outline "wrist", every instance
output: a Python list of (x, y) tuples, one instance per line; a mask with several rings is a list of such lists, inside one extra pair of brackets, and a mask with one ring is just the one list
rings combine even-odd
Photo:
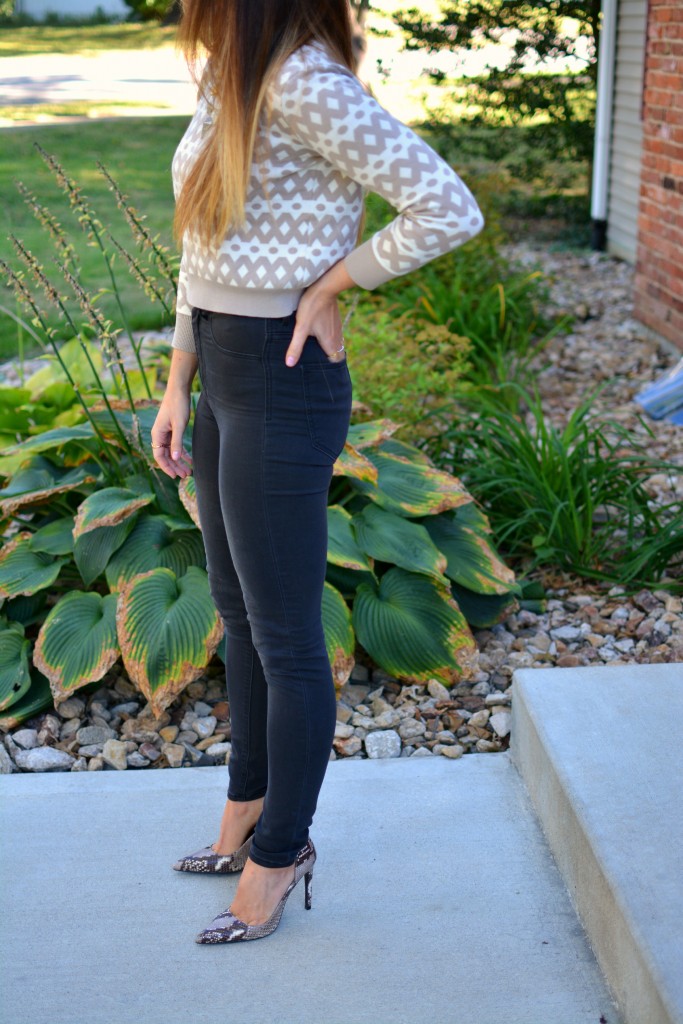
[(322, 294), (327, 296), (336, 298), (339, 294), (349, 288), (356, 287), (356, 283), (349, 275), (342, 259), (326, 271), (311, 287)]
[(176, 396), (188, 397), (191, 392), (192, 383), (198, 366), (198, 359), (196, 353), (174, 348), (166, 388), (167, 393)]

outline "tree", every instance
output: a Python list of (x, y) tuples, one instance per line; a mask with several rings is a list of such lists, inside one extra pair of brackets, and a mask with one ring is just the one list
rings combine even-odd
[[(556, 126), (555, 146), (590, 160), (592, 149), (600, 5), (599, 0), (443, 0), (440, 19), (432, 20), (414, 8), (396, 13), (393, 18), (405, 34), (407, 50), (423, 49), (430, 53), (460, 47), (476, 50), (488, 43), (499, 42), (505, 32), (516, 31), (510, 58), (501, 67), (487, 62), (483, 74), (467, 78), (459, 94), (475, 107), (474, 112), (459, 119), (481, 124), (525, 123), (540, 114)], [(557, 58), (577, 58), (583, 66), (580, 71), (543, 71), (543, 61)], [(575, 19), (577, 32), (568, 32), (566, 19)], [(442, 81), (444, 76), (440, 72), (430, 71), (433, 80)]]

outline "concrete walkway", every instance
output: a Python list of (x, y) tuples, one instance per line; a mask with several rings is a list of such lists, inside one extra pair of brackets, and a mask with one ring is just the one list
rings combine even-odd
[(196, 933), (229, 904), (238, 878), (176, 874), (170, 866), (177, 857), (213, 840), (225, 797), (227, 768), (214, 768), (1, 776), (0, 781), (2, 853), (2, 1020), (17, 1024), (276, 1024), (530, 1024), (622, 1024), (511, 757), (507, 753), (468, 755), (454, 762), (441, 758), (336, 761), (329, 764), (312, 832), (318, 850), (311, 912), (303, 908), (303, 882), (290, 898), (278, 930), (263, 941), (205, 947), (194, 942)]

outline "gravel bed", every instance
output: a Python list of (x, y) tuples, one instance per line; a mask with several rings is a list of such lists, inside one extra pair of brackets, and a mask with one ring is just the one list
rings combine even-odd
[[(471, 679), (447, 690), (438, 680), (406, 685), (373, 666), (361, 654), (348, 683), (339, 691), (337, 725), (331, 758), (444, 756), (453, 759), (470, 754), (504, 751), (509, 744), (512, 673), (516, 668), (638, 663), (683, 662), (683, 601), (663, 590), (643, 590), (630, 597), (620, 588), (553, 573), (544, 578), (548, 602), (542, 615), (522, 609), (494, 627), (474, 632), (479, 652), (478, 670)], [(555, 338), (537, 359), (539, 367), (548, 364), (537, 378), (548, 414), (558, 425), (565, 421), (587, 389), (599, 381), (613, 378), (595, 405), (647, 440), (652, 455), (682, 465), (681, 473), (655, 474), (647, 484), (655, 501), (669, 502), (683, 497), (683, 450), (680, 427), (643, 417), (655, 437), (649, 438), (633, 395), (678, 360), (675, 353), (653, 341), (631, 315), (632, 266), (601, 253), (557, 251), (527, 242), (505, 246), (508, 255), (529, 267), (541, 265), (551, 281), (553, 311), (573, 311), (578, 317), (571, 334)], [(155, 720), (144, 698), (118, 669), (113, 669), (95, 692), (76, 694), (54, 711), (43, 713), (4, 735), (0, 750), (0, 772), (158, 768), (228, 763), (230, 755), (230, 719), (222, 666), (211, 666), (205, 678), (189, 685), (169, 709)]]
[[(448, 689), (435, 679), (422, 684), (403, 684), (383, 671), (358, 662), (348, 683), (339, 691), (336, 732), (330, 759), (350, 757), (443, 756), (454, 759), (467, 754), (505, 751), (509, 744), (512, 674), (515, 668), (607, 664), (683, 662), (683, 601), (663, 591), (642, 591), (627, 599), (619, 587), (612, 587), (607, 594), (575, 593), (550, 598), (543, 615), (522, 609), (491, 629), (474, 632), (479, 650), (479, 669), (472, 679)], [(226, 764), (230, 756), (230, 718), (221, 665), (210, 667), (206, 679), (193, 682), (157, 720), (151, 714), (147, 702), (124, 675), (111, 674), (95, 692), (75, 694), (54, 711), (44, 712), (4, 736), (4, 747), (0, 745), (0, 771), (100, 770)]]

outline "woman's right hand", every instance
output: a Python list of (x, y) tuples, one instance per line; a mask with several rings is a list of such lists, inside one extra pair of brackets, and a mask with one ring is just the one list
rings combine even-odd
[(187, 388), (167, 387), (151, 432), (152, 445), (161, 445), (165, 447), (152, 447), (155, 461), (166, 474), (173, 478), (178, 477), (184, 478), (192, 473), (192, 460), (183, 447), (183, 435), (190, 417), (190, 392)]

